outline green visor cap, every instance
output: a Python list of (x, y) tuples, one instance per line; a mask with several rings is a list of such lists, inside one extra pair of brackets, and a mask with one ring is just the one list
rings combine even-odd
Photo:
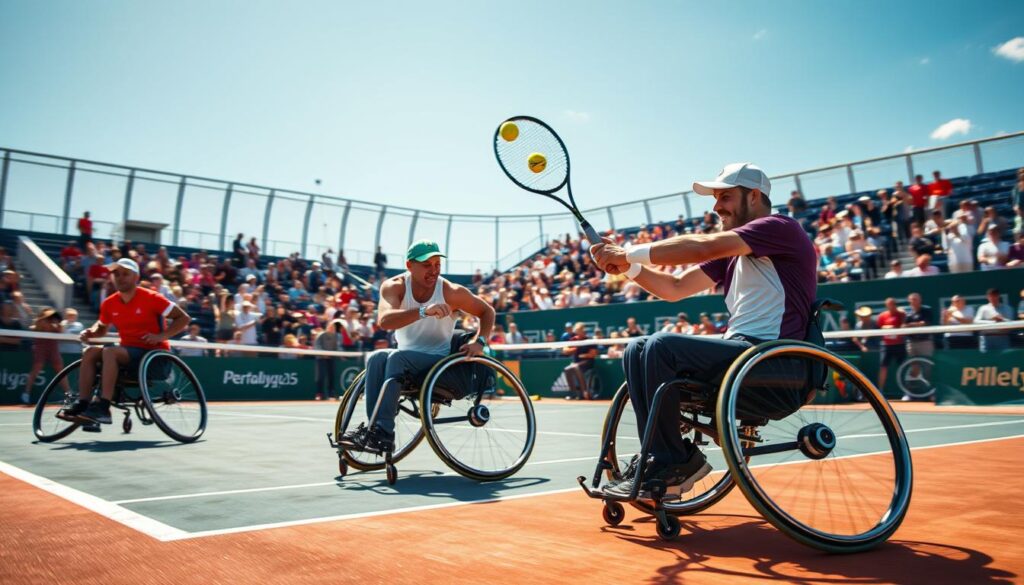
[(407, 252), (407, 260), (419, 262), (423, 262), (434, 256), (447, 257), (441, 253), (438, 245), (436, 242), (428, 240), (420, 240), (411, 245)]

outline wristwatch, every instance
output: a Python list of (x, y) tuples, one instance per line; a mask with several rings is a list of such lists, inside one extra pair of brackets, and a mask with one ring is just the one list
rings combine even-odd
[(419, 308), (419, 315), (420, 319), (423, 319), (427, 317), (426, 312), (426, 308), (428, 308), (424, 305)]

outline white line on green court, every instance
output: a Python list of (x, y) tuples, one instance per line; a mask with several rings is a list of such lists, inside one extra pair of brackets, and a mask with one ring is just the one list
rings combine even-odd
[[(271, 529), (346, 520), (422, 511), (469, 505), (536, 497), (578, 491), (579, 487), (570, 488), (523, 494), (496, 497), (482, 500), (448, 503), (342, 515), (246, 526), (195, 532), (190, 533), (165, 539), (165, 541), (173, 541)], [(992, 438), (912, 448), (912, 451), (956, 446), (1024, 438), (1024, 434), (1012, 436)], [(843, 458), (864, 457), (873, 453), (848, 456)], [(806, 463), (814, 460), (806, 460), (798, 463)]]

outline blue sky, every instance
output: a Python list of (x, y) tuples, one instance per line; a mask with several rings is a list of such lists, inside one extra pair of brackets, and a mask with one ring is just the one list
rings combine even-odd
[[(573, 158), (573, 189), (583, 208), (687, 190), (694, 179), (711, 177), (725, 162), (749, 160), (776, 174), (1024, 129), (1024, 63), (996, 54), (995, 48), (1024, 34), (1024, 4), (1017, 2), (603, 2), (587, 1), (445, 2), (51, 2), (0, 0), (0, 146), (52, 153), (448, 212), (498, 214), (558, 211), (553, 203), (517, 190), (501, 175), (489, 146), (494, 126), (510, 114), (528, 113), (549, 121), (565, 138)], [(940, 141), (929, 137), (939, 126), (956, 119), (970, 120), (968, 131)]]

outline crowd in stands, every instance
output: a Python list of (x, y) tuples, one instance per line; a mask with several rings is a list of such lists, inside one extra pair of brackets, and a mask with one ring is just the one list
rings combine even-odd
[[(382, 277), (387, 258), (378, 248), (373, 275), (366, 284), (353, 278), (342, 252), (335, 258), (330, 249), (317, 261), (309, 261), (296, 254), (280, 259), (263, 259), (256, 238), (235, 237), (230, 254), (222, 256), (201, 251), (173, 259), (163, 246), (154, 250), (128, 241), (118, 244), (93, 239), (88, 213), (79, 221), (80, 239), (69, 241), (58, 257), (62, 267), (74, 280), (79, 302), (94, 307), (112, 291), (106, 265), (125, 257), (135, 260), (142, 271), (140, 283), (179, 304), (194, 320), (185, 339), (278, 347), (365, 350), (395, 345), (391, 334), (376, 327), (377, 280)], [(952, 204), (953, 185), (937, 171), (929, 184), (920, 175), (909, 188), (900, 183), (841, 206), (835, 196), (814, 207), (794, 190), (784, 211), (802, 224), (819, 252), (819, 282), (828, 282), (929, 275), (941, 271), (934, 259), (942, 257), (942, 266), (950, 272), (1024, 267), (1024, 169), (1018, 170), (1006, 207), (1013, 210), (1008, 218), (997, 205), (981, 208), (976, 201), (965, 197)], [(603, 274), (590, 259), (587, 242), (567, 234), (507, 273), (474, 274), (473, 287), (501, 313), (635, 302), (649, 298), (646, 292), (624, 276)], [(626, 247), (683, 234), (714, 233), (722, 228), (716, 215), (708, 211), (701, 217), (608, 232), (610, 237)], [(3, 323), (19, 323), (22, 329), (34, 326), (36, 314), (18, 290), (19, 277), (7, 252), (0, 247), (0, 298)], [(692, 322), (682, 313), (675, 323), (665, 323), (665, 330), (698, 335), (724, 331), (727, 315), (702, 315)], [(497, 326), (491, 342), (525, 342), (510, 316), (504, 326)], [(915, 256), (915, 268), (903, 271), (894, 255), (903, 246)], [(629, 337), (641, 333), (628, 323), (621, 331), (611, 331), (608, 337)], [(73, 313), (65, 314), (65, 331), (81, 330)], [(687, 266), (660, 266), (663, 271), (680, 274)], [(610, 356), (622, 348), (604, 348)], [(1017, 239), (1011, 243), (1004, 238), (1012, 233)], [(462, 327), (475, 328), (469, 320)]]
[[(1019, 267), (1024, 260), (1024, 168), (1017, 170), (1016, 183), (1003, 204), (992, 204), (982, 208), (976, 199), (963, 198), (954, 208), (951, 201), (956, 194), (952, 183), (935, 170), (930, 184), (920, 174), (909, 188), (898, 180), (892, 189), (879, 189), (874, 196), (864, 195), (840, 207), (837, 197), (830, 197), (820, 206), (811, 206), (798, 191), (793, 191), (782, 212), (798, 220), (815, 244), (819, 261), (819, 283), (939, 274), (943, 269), (953, 272)], [(643, 301), (649, 297), (639, 286), (620, 275), (608, 275), (599, 271), (589, 258), (587, 240), (567, 234), (565, 238), (552, 240), (546, 249), (506, 273), (496, 273), (485, 278), (479, 271), (473, 278), (479, 294), (490, 301), (500, 313)], [(706, 212), (702, 218), (644, 225), (635, 230), (610, 231), (606, 234), (625, 247), (660, 240), (681, 234), (714, 233), (722, 228), (714, 213)], [(912, 251), (915, 267), (904, 271), (896, 257), (901, 248)], [(680, 275), (688, 266), (660, 266), (663, 271)]]

